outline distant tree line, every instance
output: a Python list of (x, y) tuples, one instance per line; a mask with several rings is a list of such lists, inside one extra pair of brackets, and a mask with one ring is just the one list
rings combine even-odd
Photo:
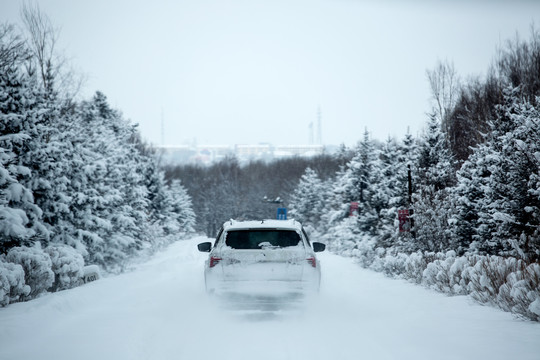
[(208, 166), (190, 164), (184, 165), (169, 165), (164, 168), (167, 181), (180, 180), (193, 200), (193, 209), (197, 218), (196, 230), (209, 236), (214, 236), (224, 222), (230, 219), (262, 219), (275, 218), (278, 207), (286, 207), (292, 193), (305, 169), (309, 166), (317, 170), (323, 178), (332, 176), (339, 167), (334, 156), (326, 155), (321, 155), (311, 158), (294, 157), (282, 159), (271, 162), (254, 161), (242, 166), (235, 157), (230, 157)]
[(123, 118), (120, 112), (110, 107), (105, 96), (98, 91), (90, 100), (76, 101), (77, 81), (55, 50), (57, 33), (46, 16), (36, 7), (24, 6), (22, 13), (27, 32), (22, 33), (10, 24), (0, 25), (0, 305), (32, 298), (47, 290), (59, 290), (79, 285), (84, 264), (96, 264), (109, 271), (122, 271), (130, 257), (152, 250), (193, 230), (194, 218), (190, 198), (179, 181), (166, 181), (153, 150), (142, 141), (136, 126)]

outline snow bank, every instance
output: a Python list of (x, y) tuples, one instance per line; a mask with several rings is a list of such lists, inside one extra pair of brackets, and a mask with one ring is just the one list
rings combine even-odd
[(358, 241), (350, 243), (348, 247), (341, 246), (340, 255), (354, 257), (361, 266), (384, 274), (390, 277), (404, 279), (450, 295), (469, 295), (479, 303), (491, 305), (535, 321), (540, 321), (540, 264), (536, 263), (528, 264), (522, 260), (510, 257), (470, 255), (462, 256), (457, 256), (453, 250), (445, 253), (419, 252), (408, 254), (375, 249), (373, 242)]

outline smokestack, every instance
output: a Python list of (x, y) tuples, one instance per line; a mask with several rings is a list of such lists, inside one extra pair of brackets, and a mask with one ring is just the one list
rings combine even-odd
[(322, 145), (322, 130), (321, 125), (322, 119), (322, 115), (320, 106), (318, 106), (317, 123), (317, 138), (316, 140), (318, 145)]
[(165, 133), (164, 116), (164, 111), (162, 106), (161, 111), (161, 146), (163, 147), (165, 144)]

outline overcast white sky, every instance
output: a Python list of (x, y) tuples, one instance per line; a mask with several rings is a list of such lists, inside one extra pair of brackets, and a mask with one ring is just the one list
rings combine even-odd
[[(322, 0), (191, 0), (101, 0), (83, 1), (61, 0), (38, 0), (40, 7), (61, 30), (60, 45), (76, 66), (89, 76), (83, 92), (89, 97), (97, 90), (104, 92), (112, 105), (122, 111), (126, 117), (139, 124), (143, 137), (155, 144), (161, 144), (161, 116), (163, 108), (165, 128), (164, 143), (175, 145), (195, 140), (200, 144), (230, 144), (270, 142), (276, 144), (306, 144), (309, 138), (308, 123), (316, 121), (318, 105), (322, 110), (322, 137), (325, 144), (356, 144), (366, 127), (374, 138), (383, 139), (390, 135), (402, 138), (409, 126), (414, 135), (423, 128), (430, 105), (426, 69), (433, 68), (438, 60), (450, 59), (462, 77), (484, 74), (492, 60), (498, 45), (517, 34), (528, 39), (531, 22), (540, 23), (540, 1), (510, 0), (418, 0), (414, 1)], [(0, 5), (0, 21), (19, 22), (20, 0), (1, 0)]]

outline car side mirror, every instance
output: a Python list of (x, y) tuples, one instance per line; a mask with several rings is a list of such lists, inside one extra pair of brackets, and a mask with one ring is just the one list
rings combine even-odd
[(314, 252), (321, 252), (325, 251), (326, 245), (322, 243), (317, 242), (313, 242), (313, 248)]
[(200, 252), (210, 252), (211, 250), (212, 245), (211, 242), (204, 242), (197, 245)]

